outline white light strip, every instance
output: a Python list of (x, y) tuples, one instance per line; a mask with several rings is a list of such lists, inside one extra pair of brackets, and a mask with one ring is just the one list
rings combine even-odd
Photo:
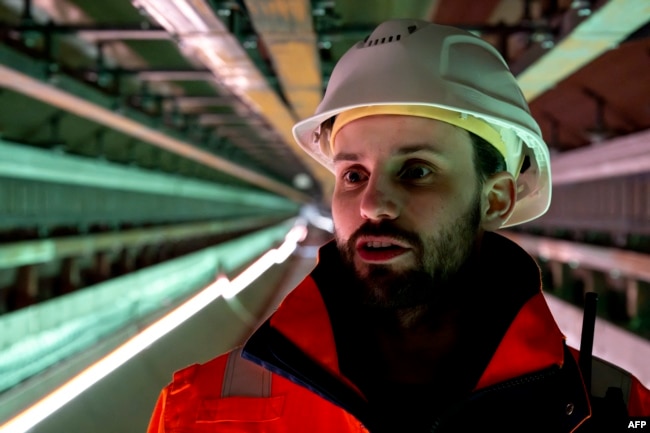
[(211, 72), (207, 71), (194, 70), (194, 71), (186, 70), (188, 71), (172, 71), (174, 70), (166, 71), (161, 70), (159, 71), (142, 71), (137, 74), (137, 79), (144, 81), (212, 81), (215, 77)]
[(190, 299), (136, 335), (112, 352), (86, 369), (66, 383), (0, 427), (0, 433), (24, 433), (36, 425), (96, 383), (194, 315), (219, 297), (227, 294), (231, 297), (240, 292), (274, 264), (280, 264), (294, 251), (298, 243), (307, 235), (307, 228), (299, 222), (288, 232), (282, 245), (276, 249), (271, 249), (249, 267), (231, 281), (222, 276)]
[(230, 299), (237, 295), (242, 290), (259, 277), (263, 273), (274, 264), (279, 264), (284, 262), (291, 254), (295, 249), (298, 243), (304, 239), (307, 233), (307, 228), (303, 225), (296, 225), (286, 236), (283, 244), (276, 249), (271, 249), (253, 264), (244, 271), (224, 290), (223, 295), (224, 299)]
[(79, 31), (78, 34), (81, 38), (95, 42), (104, 41), (111, 41), (119, 40), (123, 41), (128, 40), (168, 40), (172, 39), (172, 35), (165, 30), (141, 29), (143, 30), (87, 30)]
[(210, 31), (210, 28), (200, 15), (196, 12), (192, 6), (185, 1), (175, 1), (174, 4), (182, 14), (192, 25), (192, 31), (196, 31), (204, 33)]
[(147, 5), (143, 4), (142, 7), (146, 7), (147, 12), (159, 25), (163, 27), (171, 34), (177, 33), (176, 27), (169, 21), (164, 12), (159, 10), (155, 6), (155, 4)]

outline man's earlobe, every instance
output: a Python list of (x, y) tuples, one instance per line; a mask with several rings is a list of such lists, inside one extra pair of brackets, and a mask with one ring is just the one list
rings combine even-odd
[(489, 231), (494, 231), (500, 228), (508, 219), (514, 210), (516, 199), (516, 181), (510, 173), (506, 172), (501, 172), (491, 176), (485, 181), (483, 189), (483, 196), (481, 225), (484, 230)]

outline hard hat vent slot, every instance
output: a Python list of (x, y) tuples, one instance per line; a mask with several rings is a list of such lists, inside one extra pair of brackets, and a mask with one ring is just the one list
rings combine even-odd
[(404, 37), (406, 37), (418, 31), (422, 26), (421, 24), (415, 23), (411, 20), (397, 20), (392, 22), (388, 22), (376, 28), (374, 32), (367, 36), (363, 43), (363, 47), (368, 47), (399, 41)]
[(365, 47), (381, 44), (394, 42), (392, 41), (399, 41), (401, 38), (401, 34), (396, 34), (398, 35), (393, 35), (374, 39), (370, 39), (370, 37), (367, 37), (365, 41)]

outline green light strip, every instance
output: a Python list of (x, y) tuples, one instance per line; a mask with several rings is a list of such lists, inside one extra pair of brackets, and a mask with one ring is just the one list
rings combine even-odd
[(0, 140), (0, 177), (16, 178), (102, 188), (158, 194), (244, 205), (252, 205), (260, 208), (279, 209), (296, 209), (297, 204), (283, 197), (259, 191), (219, 184), (194, 180), (178, 176), (156, 173), (134, 167), (126, 167), (118, 164), (71, 155), (59, 154), (49, 151), (13, 144)]

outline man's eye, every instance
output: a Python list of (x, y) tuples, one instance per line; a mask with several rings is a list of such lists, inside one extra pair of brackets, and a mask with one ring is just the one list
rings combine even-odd
[(422, 179), (430, 175), (434, 171), (428, 167), (421, 165), (414, 165), (405, 168), (400, 172), (399, 176), (401, 179), (414, 180)]
[(353, 170), (349, 170), (351, 171), (348, 171), (343, 174), (343, 178), (346, 182), (351, 183), (357, 183), (362, 181), (365, 180), (366, 176), (362, 173), (359, 171)]

